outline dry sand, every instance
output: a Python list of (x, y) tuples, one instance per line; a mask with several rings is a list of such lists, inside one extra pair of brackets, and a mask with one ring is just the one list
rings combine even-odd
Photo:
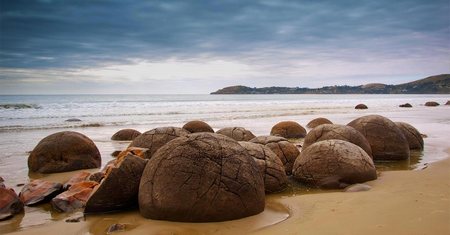
[[(17, 233), (22, 234), (105, 234), (109, 226), (114, 223), (128, 223), (126, 234), (250, 234), (396, 234), (450, 234), (450, 157), (441, 161), (433, 163), (421, 170), (409, 171), (396, 171), (382, 172), (378, 179), (367, 183), (373, 188), (369, 191), (352, 193), (338, 192), (300, 195), (287, 197), (281, 196), (267, 196), (267, 208), (262, 214), (239, 220), (217, 223), (203, 223), (197, 224), (147, 220), (143, 218), (135, 211), (116, 214), (89, 216), (84, 221), (77, 223), (67, 223), (63, 220), (45, 225), (33, 227)], [(446, 155), (450, 155), (449, 148)]]

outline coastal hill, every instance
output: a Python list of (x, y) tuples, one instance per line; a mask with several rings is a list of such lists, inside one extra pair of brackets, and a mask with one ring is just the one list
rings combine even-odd
[(378, 83), (373, 83), (357, 86), (349, 86), (345, 85), (341, 86), (326, 86), (321, 88), (309, 89), (311, 88), (289, 87), (273, 87), (253, 88), (245, 86), (232, 86), (223, 88), (211, 93), (212, 94), (450, 94), (450, 74), (442, 74), (440, 75), (432, 76), (422, 79), (402, 84), (394, 85), (390, 85)]

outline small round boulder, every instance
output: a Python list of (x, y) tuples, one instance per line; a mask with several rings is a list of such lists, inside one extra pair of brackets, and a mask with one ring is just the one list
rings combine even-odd
[(407, 103), (399, 105), (399, 107), (407, 108), (411, 108), (412, 106), (410, 103)]
[(424, 146), (424, 142), (422, 137), (420, 133), (416, 128), (409, 124), (404, 122), (395, 122), (395, 123), (400, 129), (404, 135), (408, 143), (411, 150), (423, 150)]
[(264, 210), (265, 203), (264, 184), (263, 179), (254, 160), (238, 142), (226, 136), (210, 133), (196, 133), (188, 136), (176, 138), (159, 149), (148, 162), (142, 175), (139, 190), (139, 206), (141, 214), (145, 217), (151, 219), (190, 222), (206, 222), (221, 221), (237, 219), (257, 214)]
[(290, 139), (295, 138), (302, 138), (306, 136), (306, 130), (301, 125), (296, 122), (292, 121), (282, 121), (273, 126), (271, 130), (270, 135), (277, 136), (279, 136)]
[(306, 126), (309, 128), (314, 128), (320, 125), (325, 124), (333, 124), (329, 119), (325, 118), (323, 118), (319, 117), (319, 118), (314, 119), (309, 122)]
[(252, 156), (256, 162), (259, 168), (260, 172), (263, 175), (265, 188), (266, 193), (270, 193), (277, 192), (284, 190), (287, 186), (287, 177), (284, 169), (284, 165), (275, 153), (269, 148), (263, 145), (249, 142), (242, 141), (238, 143), (246, 149), (250, 156)]
[(28, 159), (28, 166), (31, 172), (47, 173), (51, 173), (71, 171), (82, 169), (97, 168), (101, 166), (101, 158), (100, 153), (93, 141), (84, 135), (80, 133), (69, 131), (63, 131), (48, 136), (41, 140), (32, 151)]
[(137, 137), (132, 141), (128, 147), (132, 147), (147, 148), (148, 150), (144, 154), (144, 158), (150, 159), (155, 152), (161, 147), (170, 141), (178, 137), (183, 136), (190, 134), (187, 130), (181, 128), (175, 127), (159, 127), (143, 133)]
[(359, 104), (355, 106), (355, 109), (368, 109), (367, 105), (363, 104)]
[(139, 131), (132, 129), (122, 129), (115, 133), (111, 138), (111, 140), (122, 141), (131, 141), (135, 139), (135, 138), (141, 134)]
[(433, 101), (428, 101), (430, 102), (426, 102), (425, 105), (426, 106), (433, 107), (441, 105), (437, 102)]
[(377, 178), (376, 169), (372, 160), (363, 149), (358, 146), (346, 141), (340, 140), (323, 140), (315, 143), (303, 151), (300, 156), (296, 161), (293, 168), (293, 174), (294, 178), (306, 184), (324, 188), (344, 188), (352, 184), (366, 182)]
[(276, 136), (261, 136), (253, 138), (250, 142), (255, 143), (262, 144), (268, 147), (276, 154), (283, 164), (287, 175), (290, 175), (292, 171), (292, 167), (296, 159), (299, 155), (299, 151), (297, 147), (286, 139), (282, 137)]
[(404, 160), (409, 158), (410, 154), (408, 142), (402, 132), (397, 126), (396, 124), (387, 118), (379, 115), (368, 115), (356, 119), (347, 124), (355, 129), (365, 136), (371, 147), (373, 158), (375, 160)]
[(317, 127), (310, 131), (305, 138), (303, 144), (302, 149), (305, 149), (311, 145), (317, 142), (324, 140), (334, 139), (338, 139), (350, 142), (360, 147), (372, 158), (372, 151), (369, 143), (365, 137), (361, 133), (355, 129), (349, 126), (334, 124), (325, 124)]
[(215, 133), (214, 132), (214, 131), (210, 125), (205, 122), (197, 120), (193, 120), (195, 121), (190, 121), (185, 124), (182, 128), (192, 133), (205, 132)]
[(237, 141), (248, 141), (256, 137), (255, 136), (251, 131), (250, 131), (242, 127), (228, 127), (220, 129), (215, 133), (220, 134), (221, 134), (231, 138)]

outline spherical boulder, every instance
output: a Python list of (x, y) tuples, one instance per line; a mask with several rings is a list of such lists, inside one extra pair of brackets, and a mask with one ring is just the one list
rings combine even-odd
[(270, 193), (277, 192), (284, 190), (287, 186), (287, 178), (283, 164), (276, 154), (269, 148), (263, 145), (249, 142), (242, 141), (238, 143), (246, 149), (250, 156), (252, 156), (257, 164), (261, 173), (263, 174), (264, 184), (266, 193)]
[(361, 147), (372, 159), (372, 151), (369, 143), (365, 137), (358, 131), (352, 127), (343, 125), (333, 124), (323, 124), (311, 130), (307, 135), (304, 140), (302, 148), (303, 150), (315, 143), (324, 140), (334, 139), (338, 139), (350, 142)]
[(237, 219), (257, 214), (264, 210), (265, 202), (264, 185), (263, 178), (254, 160), (239, 143), (228, 137), (217, 134), (203, 132), (193, 134), (175, 139), (160, 148), (148, 162), (142, 175), (139, 190), (139, 206), (141, 214), (147, 218), (163, 220), (190, 222), (204, 222), (221, 221)]
[(433, 107), (441, 105), (437, 102), (433, 101), (428, 101), (430, 102), (426, 102), (425, 105), (426, 106)]
[(144, 153), (144, 158), (150, 159), (157, 150), (168, 142), (178, 137), (183, 136), (190, 134), (187, 130), (181, 128), (175, 127), (159, 127), (143, 133), (137, 137), (132, 141), (128, 147), (134, 147), (145, 148), (149, 149)]
[(215, 133), (220, 134), (221, 134), (231, 138), (237, 141), (248, 141), (256, 137), (255, 136), (251, 131), (250, 131), (242, 127), (228, 127), (220, 129)]
[(198, 120), (194, 120), (186, 123), (182, 128), (192, 133), (205, 132), (215, 133), (214, 132), (214, 131), (210, 125), (205, 122)]
[(80, 133), (69, 131), (63, 131), (48, 136), (41, 140), (32, 151), (28, 159), (28, 166), (30, 171), (42, 173), (51, 173), (71, 171), (82, 169), (97, 168), (101, 166), (101, 158), (100, 153), (93, 141), (84, 135)]
[(292, 171), (292, 167), (296, 159), (299, 155), (299, 151), (297, 147), (286, 139), (282, 137), (276, 136), (259, 136), (254, 138), (249, 142), (255, 143), (262, 144), (270, 148), (278, 157), (282, 162), (284, 166), (286, 174), (290, 175)]
[(139, 131), (132, 129), (122, 129), (115, 133), (111, 138), (111, 140), (122, 141), (131, 141), (135, 139), (135, 138), (141, 134)]
[(423, 150), (424, 146), (424, 142), (422, 137), (420, 133), (416, 128), (409, 124), (404, 122), (395, 122), (395, 123), (400, 129), (404, 135), (408, 143), (411, 150)]
[(450, 105), (450, 100), (448, 100), (445, 105)]
[(372, 152), (373, 160), (401, 160), (408, 159), (410, 155), (408, 142), (402, 132), (397, 126), (396, 124), (387, 118), (379, 115), (368, 115), (355, 119), (346, 125), (353, 127), (365, 136), (370, 145)]
[(302, 138), (306, 136), (306, 130), (301, 125), (296, 122), (292, 121), (282, 121), (273, 126), (271, 130), (270, 135), (277, 136), (279, 136), (290, 139), (293, 138)]
[(363, 104), (359, 104), (355, 106), (355, 109), (368, 109), (367, 105)]
[(399, 105), (399, 107), (410, 108), (413, 106), (409, 103), (407, 103)]
[(345, 140), (326, 140), (317, 142), (302, 151), (300, 156), (295, 162), (293, 169), (293, 174), (294, 178), (306, 184), (324, 188), (344, 188), (352, 184), (366, 182), (377, 178), (376, 170), (372, 160), (363, 149), (358, 146), (346, 141)]
[(309, 122), (306, 126), (309, 128), (314, 128), (320, 125), (325, 124), (333, 124), (329, 119), (325, 118), (323, 118), (319, 117), (319, 118), (314, 119)]

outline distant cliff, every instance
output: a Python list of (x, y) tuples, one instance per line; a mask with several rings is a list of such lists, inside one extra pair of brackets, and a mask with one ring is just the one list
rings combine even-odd
[(450, 94), (450, 74), (444, 74), (433, 76), (407, 83), (395, 85), (389, 85), (378, 83), (374, 83), (357, 86), (328, 86), (315, 89), (295, 87), (273, 87), (253, 88), (245, 86), (234, 86), (226, 87), (215, 92), (210, 93), (213, 94)]

